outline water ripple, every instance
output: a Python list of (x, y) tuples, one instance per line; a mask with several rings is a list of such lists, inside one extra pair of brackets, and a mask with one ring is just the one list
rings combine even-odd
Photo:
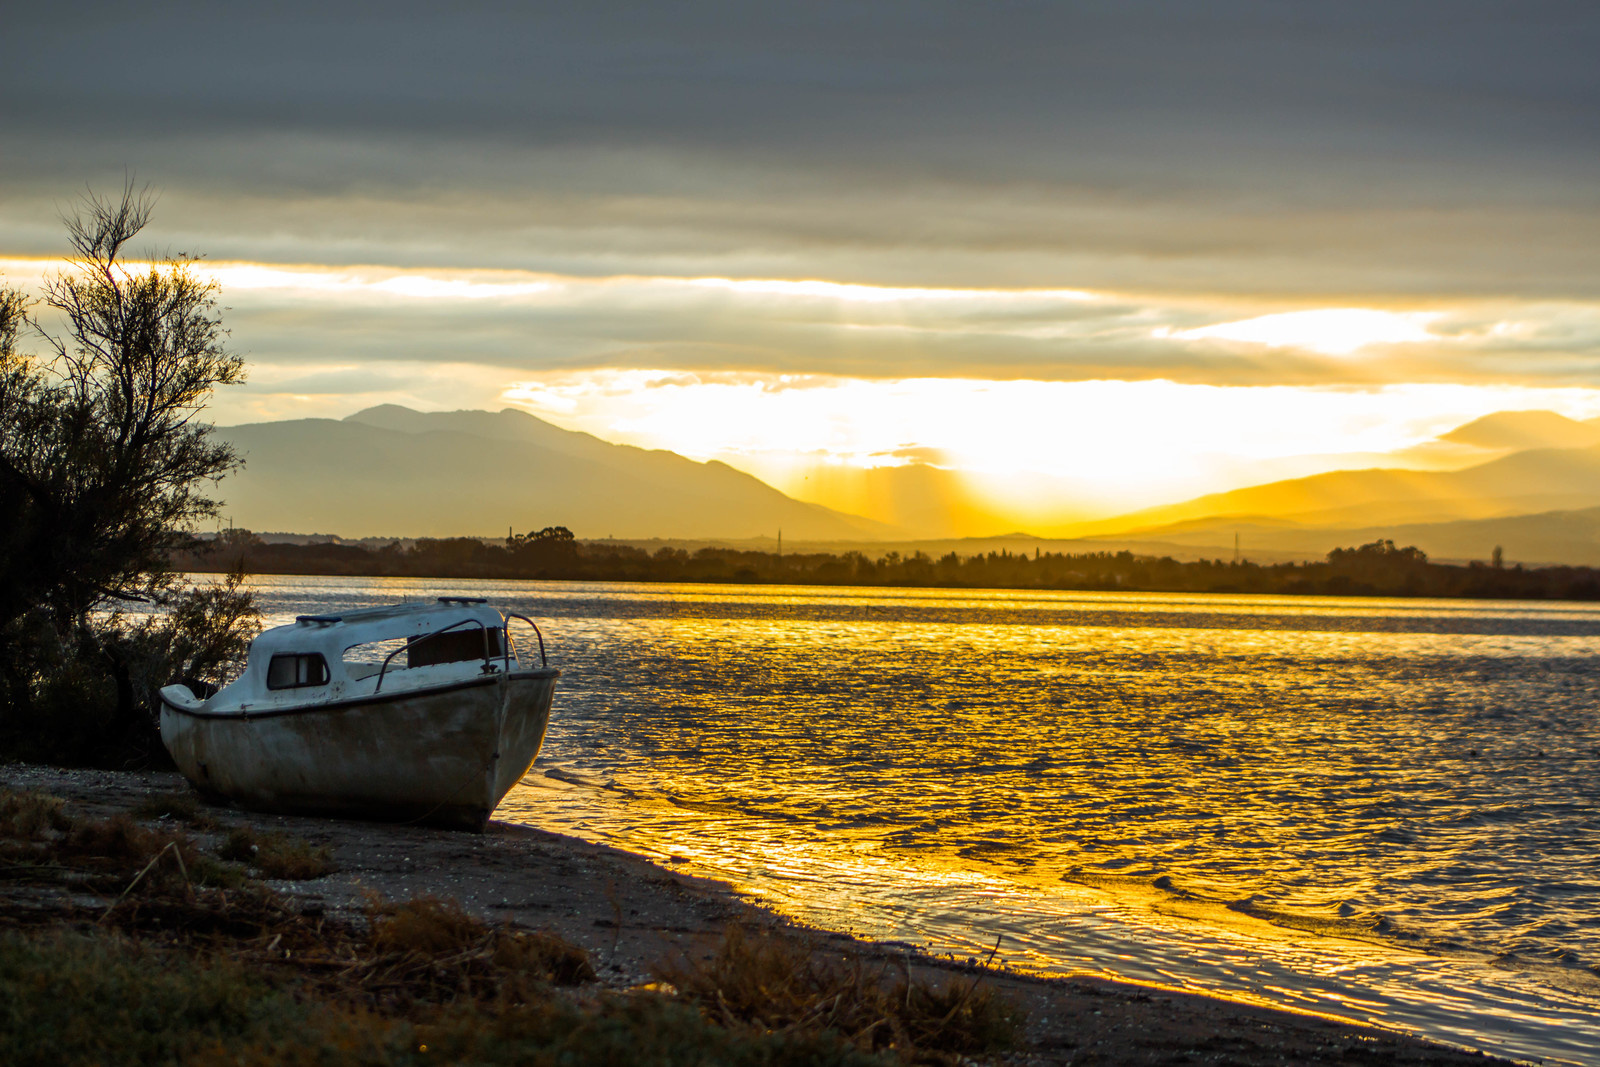
[[(834, 924), (954, 946), (1014, 939), (1019, 961), (1044, 970), (1090, 969), (1334, 1011), (1555, 1058), (1600, 1060), (1600, 861), (1600, 609), (1573, 605), (1184, 596), (276, 579), (264, 585), (270, 610), (284, 616), (468, 588), (541, 618), (563, 682), (543, 764), (550, 774), (512, 795), (502, 813), (678, 855)], [(1395, 955), (1336, 964), (1264, 929), (1373, 940)]]

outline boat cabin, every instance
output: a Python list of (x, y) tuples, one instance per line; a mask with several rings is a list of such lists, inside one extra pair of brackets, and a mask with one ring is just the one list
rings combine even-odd
[(416, 602), (351, 611), (338, 615), (300, 615), (295, 623), (266, 630), (252, 641), (244, 673), (207, 702), (213, 712), (317, 703), (393, 693), (423, 685), (435, 685), (458, 676), (467, 678), (537, 666), (519, 662), (517, 648), (506, 632), (511, 617), (475, 598), (441, 597), (434, 602)]

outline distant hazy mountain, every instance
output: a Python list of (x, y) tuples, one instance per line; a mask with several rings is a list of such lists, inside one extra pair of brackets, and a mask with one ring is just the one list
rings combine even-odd
[(1494, 451), (1520, 451), (1532, 449), (1569, 449), (1600, 445), (1600, 420), (1577, 421), (1553, 412), (1536, 410), (1531, 411), (1500, 412), (1479, 418), (1441, 436), (1440, 440)]
[(487, 535), (562, 524), (581, 537), (750, 537), (783, 531), (785, 537), (813, 539), (877, 538), (893, 532), (875, 522), (791, 499), (757, 479), (718, 462), (698, 463), (673, 453), (612, 444), (586, 434), (567, 431), (516, 410), (425, 413), (387, 404), (339, 420), (305, 419), (217, 428), (246, 456), (246, 467), (223, 482), (224, 514), (239, 526), (260, 530), (327, 531), (350, 537)]
[[(918, 463), (862, 469), (849, 465), (819, 464), (806, 473), (803, 483), (780, 483), (797, 498), (829, 501), (851, 513), (873, 519), (915, 538), (936, 539), (1000, 536), (1020, 528), (1045, 538), (1075, 531), (1112, 512), (1103, 499), (1108, 487), (1090, 472), (1079, 478), (1028, 471), (975, 473)], [(1228, 474), (1233, 485), (1305, 476), (1338, 467), (1339, 463), (1381, 463), (1388, 457), (1382, 453), (1337, 456), (1303, 455), (1237, 460)], [(1452, 464), (1433, 464), (1430, 469), (1480, 462), (1486, 457), (1479, 449), (1458, 447), (1468, 458)]]
[(1148, 509), (1078, 530), (1077, 536), (1132, 535), (1165, 539), (1170, 531), (1230, 527), (1241, 521), (1273, 520), (1302, 526), (1352, 529), (1403, 523), (1428, 523), (1522, 515), (1600, 506), (1600, 446), (1577, 449), (1540, 449), (1518, 452), (1465, 470), (1436, 472), (1383, 469), (1334, 472), (1200, 497), (1180, 504)]
[(1386, 538), (1402, 546), (1415, 545), (1439, 560), (1490, 560), (1494, 547), (1503, 547), (1506, 563), (1600, 565), (1600, 507), (1505, 517), (1437, 523), (1395, 524), (1339, 528), (1301, 526), (1278, 521), (1243, 518), (1233, 521), (1200, 522), (1146, 532), (1147, 544), (1159, 545), (1181, 559), (1194, 554), (1210, 558), (1232, 558), (1235, 534), (1245, 558), (1270, 561), (1286, 557), (1318, 560), (1334, 547), (1352, 547)]
[(1388, 468), (1340, 471), (1269, 483), (1146, 510), (1074, 529), (1076, 536), (1132, 538), (1229, 555), (1236, 535), (1245, 552), (1289, 553), (1318, 558), (1333, 547), (1386, 538), (1418, 546), (1438, 558), (1487, 560), (1496, 544), (1504, 548), (1507, 560), (1600, 564), (1600, 420), (1578, 422), (1549, 411), (1501, 412), (1466, 424), (1439, 438), (1449, 446), (1498, 457), (1459, 470), (1425, 471)]

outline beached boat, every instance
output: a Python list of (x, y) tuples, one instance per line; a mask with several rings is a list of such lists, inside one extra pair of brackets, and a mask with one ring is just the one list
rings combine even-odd
[[(432, 603), (409, 603), (332, 615), (300, 616), (294, 624), (267, 629), (253, 640), (242, 676), (209, 696), (179, 684), (161, 689), (160, 735), (180, 770), (200, 791), (258, 810), (404, 821), (480, 830), (499, 801), (530, 767), (543, 740), (558, 672), (546, 665), (542, 636), (531, 621), (473, 598), (443, 597)], [(514, 620), (527, 624), (520, 642), (510, 633)]]

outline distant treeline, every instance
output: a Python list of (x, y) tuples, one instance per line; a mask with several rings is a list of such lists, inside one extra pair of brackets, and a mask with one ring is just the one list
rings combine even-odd
[(1465, 566), (1432, 563), (1415, 547), (1397, 548), (1391, 540), (1332, 550), (1324, 562), (1263, 564), (1246, 561), (1203, 560), (1188, 562), (1117, 552), (1075, 554), (992, 552), (964, 557), (952, 552), (936, 559), (920, 552), (908, 556), (892, 551), (873, 559), (864, 553), (773, 553), (708, 547), (693, 552), (667, 547), (651, 552), (627, 545), (578, 541), (564, 527), (552, 527), (491, 544), (476, 538), (425, 539), (373, 548), (335, 542), (306, 544), (268, 543), (243, 530), (222, 535), (202, 550), (175, 558), (175, 568), (194, 571), (225, 571), (240, 565), (252, 573), (456, 578), (851, 585), (1325, 595), (1600, 600), (1600, 570), (1584, 567), (1510, 568), (1476, 562)]

